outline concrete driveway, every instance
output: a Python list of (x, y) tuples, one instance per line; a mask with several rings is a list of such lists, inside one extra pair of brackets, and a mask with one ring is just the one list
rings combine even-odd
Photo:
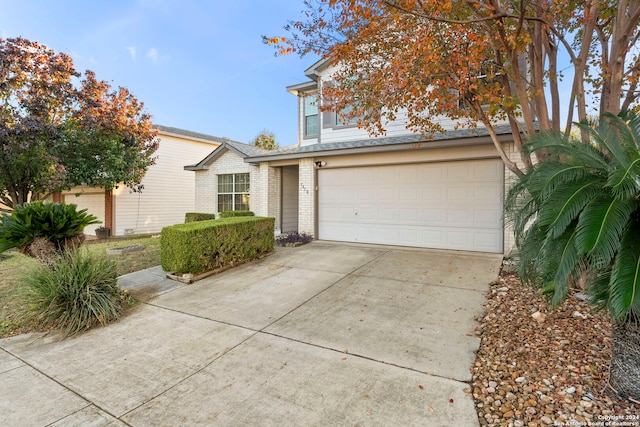
[(356, 425), (476, 426), (478, 422), (470, 394), (464, 392), (471, 378), (470, 370), (479, 341), (474, 333), (475, 317), (481, 313), (489, 283), (497, 277), (501, 261), (500, 255), (316, 242), (297, 248), (280, 248), (272, 255), (187, 286), (179, 286), (147, 271), (122, 278), (122, 285), (149, 277), (145, 286), (161, 293), (117, 323), (63, 341), (53, 334), (31, 334), (0, 340), (0, 416), (5, 425), (180, 426), (221, 425), (297, 426)]

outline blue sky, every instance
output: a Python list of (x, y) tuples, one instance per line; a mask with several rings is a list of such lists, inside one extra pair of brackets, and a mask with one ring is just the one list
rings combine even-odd
[(286, 86), (305, 81), (304, 70), (318, 58), (296, 56), (274, 57), (274, 48), (262, 44), (261, 35), (287, 35), (282, 28), (288, 20), (297, 19), (304, 6), (301, 0), (129, 0), (0, 0), (0, 37), (6, 38), (19, 36), (45, 44), (56, 51), (71, 54), (77, 71), (94, 70), (99, 79), (109, 81), (114, 87), (125, 86), (142, 102), (157, 124), (248, 142), (264, 128), (274, 133), (281, 146), (297, 144), (296, 127), (297, 119), (296, 98), (285, 90)]

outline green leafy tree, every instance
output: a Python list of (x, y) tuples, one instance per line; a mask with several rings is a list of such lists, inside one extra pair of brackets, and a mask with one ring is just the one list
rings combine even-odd
[(28, 202), (31, 198), (79, 185), (89, 185), (110, 189), (122, 182), (135, 191), (142, 189), (140, 182), (147, 169), (154, 161), (153, 154), (157, 148), (156, 131), (152, 127), (150, 116), (143, 111), (143, 105), (123, 87), (113, 91), (106, 82), (96, 80), (94, 73), (88, 70), (83, 78), (74, 70), (71, 58), (63, 53), (57, 53), (41, 44), (21, 38), (0, 40), (0, 202), (10, 208)]
[(513, 222), (520, 255), (520, 275), (527, 282), (540, 286), (556, 307), (576, 288), (582, 289), (598, 307), (608, 310), (614, 320), (613, 349), (610, 384), (623, 396), (640, 400), (640, 270), (640, 115), (632, 112), (617, 116), (609, 115), (596, 126), (581, 125), (591, 138), (589, 144), (556, 132), (548, 132), (535, 137), (524, 148), (531, 153), (545, 151), (548, 155), (546, 161), (537, 164), (512, 187), (507, 198), (507, 213)]
[(276, 140), (275, 134), (264, 129), (255, 137), (251, 143), (254, 146), (267, 150), (275, 150), (279, 148), (279, 145)]

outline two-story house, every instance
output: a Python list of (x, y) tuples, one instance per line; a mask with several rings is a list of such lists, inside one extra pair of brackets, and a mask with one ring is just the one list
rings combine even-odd
[[(140, 192), (132, 192), (128, 187), (121, 185), (113, 189), (98, 188), (83, 186), (75, 187), (56, 195), (54, 200), (78, 205), (78, 209), (86, 209), (101, 221), (101, 225), (109, 228), (112, 236), (121, 236), (138, 234), (159, 233), (163, 227), (183, 222), (186, 212), (194, 211), (195, 181), (192, 173), (183, 170), (184, 163), (197, 161), (226, 140), (217, 137), (166, 126), (155, 126), (158, 130), (158, 150), (154, 154), (156, 161), (147, 171), (141, 182), (145, 188)], [(94, 236), (98, 223), (85, 228), (84, 233)]]
[[(276, 226), (283, 232), (297, 231), (312, 234), (315, 238), (325, 240), (502, 253), (511, 246), (503, 225), (503, 197), (507, 173), (485, 128), (454, 130), (454, 123), (442, 118), (443, 127), (450, 130), (442, 134), (420, 135), (407, 130), (401, 118), (386, 125), (387, 133), (384, 137), (371, 137), (353, 123), (345, 123), (333, 112), (322, 112), (318, 107), (322, 82), (331, 80), (332, 67), (323, 59), (304, 71), (309, 81), (287, 87), (288, 91), (298, 97), (299, 133), (297, 146), (273, 151), (263, 151), (247, 145), (233, 142), (224, 143), (198, 163), (184, 168), (196, 172), (196, 211), (219, 212), (230, 209), (249, 209), (259, 215), (276, 217)], [(509, 126), (496, 126), (504, 145), (512, 142)]]

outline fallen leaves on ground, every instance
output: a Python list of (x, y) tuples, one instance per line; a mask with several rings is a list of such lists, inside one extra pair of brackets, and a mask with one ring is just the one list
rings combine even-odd
[(557, 311), (552, 309), (536, 289), (522, 285), (515, 274), (503, 271), (492, 285), (484, 316), (478, 319), (481, 324), (478, 331), (481, 341), (473, 371), (472, 391), (481, 426), (509, 426), (586, 425), (604, 421), (614, 416), (637, 416), (640, 412), (640, 406), (618, 398), (608, 386), (608, 372), (611, 354), (610, 323), (606, 313), (596, 312), (583, 301), (571, 296)]

